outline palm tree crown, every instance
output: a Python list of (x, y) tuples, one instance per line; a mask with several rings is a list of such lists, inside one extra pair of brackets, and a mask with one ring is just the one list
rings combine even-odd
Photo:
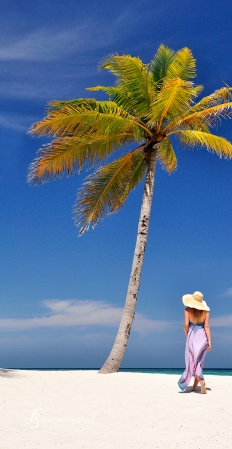
[[(139, 58), (128, 55), (111, 55), (102, 62), (100, 68), (107, 69), (117, 77), (117, 84), (112, 87), (97, 86), (88, 90), (105, 92), (110, 98), (106, 101), (98, 101), (93, 98), (83, 98), (67, 101), (54, 101), (49, 104), (47, 116), (31, 128), (31, 133), (42, 135), (54, 135), (54, 140), (39, 150), (39, 155), (31, 165), (29, 171), (29, 182), (38, 184), (65, 174), (70, 175), (77, 171), (97, 165), (96, 171), (88, 177), (77, 197), (75, 208), (75, 220), (80, 229), (80, 235), (92, 224), (94, 226), (107, 214), (117, 211), (124, 203), (131, 190), (144, 178), (151, 153), (155, 150), (157, 159), (169, 173), (176, 169), (177, 162), (170, 137), (175, 134), (184, 146), (205, 146), (207, 150), (214, 151), (221, 157), (232, 158), (232, 146), (229, 141), (210, 132), (210, 128), (214, 127), (222, 118), (231, 114), (231, 88), (226, 86), (196, 102), (196, 97), (202, 92), (202, 86), (196, 85), (191, 81), (196, 75), (196, 64), (191, 52), (187, 47), (175, 52), (165, 46), (161, 45), (150, 64), (144, 64)], [(118, 150), (137, 141), (135, 148), (107, 163), (107, 158)], [(100, 161), (106, 163), (99, 168)]]

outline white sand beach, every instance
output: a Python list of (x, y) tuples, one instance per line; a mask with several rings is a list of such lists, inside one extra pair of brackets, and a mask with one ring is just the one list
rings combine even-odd
[(127, 373), (117, 373), (109, 375), (101, 375), (94, 371), (36, 371), (6, 370), (0, 369), (1, 397), (1, 420), (0, 449), (38, 449), (51, 449), (55, 448), (76, 449), (116, 449), (143, 448), (156, 449), (177, 448), (202, 449), (230, 449), (232, 445), (232, 409), (231, 405), (232, 377), (226, 376), (206, 376), (207, 395), (201, 395), (200, 390), (196, 393), (181, 393), (177, 385), (178, 375)]

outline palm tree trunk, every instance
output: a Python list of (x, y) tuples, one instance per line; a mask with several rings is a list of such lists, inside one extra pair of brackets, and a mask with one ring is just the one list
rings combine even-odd
[(99, 372), (104, 374), (117, 372), (121, 364), (127, 345), (134, 317), (138, 293), (140, 284), (140, 280), (146, 245), (147, 241), (149, 223), (154, 187), (154, 179), (156, 160), (156, 152), (155, 147), (150, 154), (148, 162), (148, 167), (144, 189), (141, 209), (139, 221), (137, 238), (136, 243), (132, 267), (125, 304), (118, 332), (112, 349), (108, 358), (102, 367)]

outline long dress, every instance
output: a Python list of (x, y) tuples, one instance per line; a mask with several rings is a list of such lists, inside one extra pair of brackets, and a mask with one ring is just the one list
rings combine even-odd
[(204, 322), (200, 322), (195, 324), (189, 320), (189, 328), (187, 336), (185, 354), (185, 360), (186, 368), (184, 372), (177, 383), (182, 391), (186, 389), (191, 380), (191, 378), (196, 376), (204, 380), (203, 371), (204, 362), (208, 347), (208, 342), (206, 334), (204, 328)]

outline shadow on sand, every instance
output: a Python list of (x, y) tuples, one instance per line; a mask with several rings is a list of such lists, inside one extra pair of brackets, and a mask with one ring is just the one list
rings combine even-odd
[(17, 377), (21, 377), (22, 375), (22, 373), (20, 373), (20, 375), (18, 370), (14, 370), (8, 369), (0, 368), (0, 377), (9, 378)]

